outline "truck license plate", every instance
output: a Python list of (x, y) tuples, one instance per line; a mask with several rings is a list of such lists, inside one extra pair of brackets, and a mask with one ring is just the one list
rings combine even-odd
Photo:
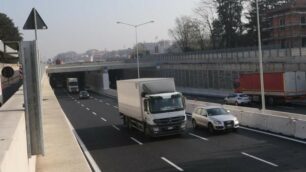
[(169, 126), (168, 129), (168, 130), (172, 130), (174, 127), (173, 126)]

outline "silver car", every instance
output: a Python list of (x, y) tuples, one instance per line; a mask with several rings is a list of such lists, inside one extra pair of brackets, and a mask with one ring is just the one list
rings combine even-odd
[(250, 104), (251, 103), (251, 99), (248, 95), (241, 93), (235, 93), (231, 94), (226, 97), (225, 96), (224, 103), (227, 104), (233, 104), (237, 106), (240, 105)]
[(239, 122), (236, 117), (231, 114), (230, 113), (230, 112), (221, 107), (217, 106), (201, 106), (203, 107), (198, 107), (193, 111), (192, 116), (192, 124), (193, 128), (198, 128), (198, 126), (202, 126), (207, 127), (210, 133), (213, 133), (218, 130), (226, 130), (230, 129), (236, 131), (239, 127)]

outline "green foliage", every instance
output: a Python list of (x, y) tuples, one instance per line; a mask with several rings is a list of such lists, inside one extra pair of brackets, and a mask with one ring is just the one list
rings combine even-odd
[(22, 40), (22, 38), (17, 27), (13, 25), (15, 24), (13, 22), (9, 17), (8, 18), (6, 14), (0, 13), (0, 40), (5, 41), (18, 41)]
[(241, 20), (243, 7), (242, 2), (242, 0), (215, 0), (216, 5), (217, 7), (218, 19), (218, 23), (213, 26), (217, 26), (219, 28), (213, 28), (213, 30), (217, 30), (219, 33), (222, 39), (221, 40), (220, 39), (221, 43), (220, 45), (224, 45), (225, 48), (231, 48), (236, 47), (239, 45), (238, 40), (242, 33), (242, 22)]

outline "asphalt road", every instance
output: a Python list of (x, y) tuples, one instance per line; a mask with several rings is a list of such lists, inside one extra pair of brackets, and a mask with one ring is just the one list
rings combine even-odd
[[(278, 105), (272, 106), (266, 105), (266, 109), (270, 110), (281, 111), (285, 112), (302, 114), (306, 115), (306, 104), (302, 104), (302, 103), (300, 104), (290, 104)], [(223, 98), (207, 96), (186, 95), (185, 95), (188, 99), (193, 100), (198, 100), (202, 101), (211, 102), (215, 103), (224, 104), (224, 100)], [(258, 105), (255, 104), (251, 105), (244, 105), (248, 107), (261, 108), (261, 105)]]
[(304, 144), (277, 138), (243, 129), (239, 129), (237, 133), (221, 133), (214, 135), (210, 135), (205, 128), (193, 130), (188, 122), (188, 130), (184, 136), (175, 136), (151, 139), (145, 137), (140, 133), (134, 130), (130, 131), (123, 125), (118, 113), (117, 104), (116, 100), (108, 97), (92, 94), (90, 99), (78, 100), (76, 95), (69, 95), (64, 89), (54, 90), (57, 97), (64, 111), (81, 139), (84, 143), (100, 169), (104, 172), (153, 172), (188, 171), (192, 172), (197, 171), (252, 171), (256, 172), (263, 171), (306, 171), (306, 145)]

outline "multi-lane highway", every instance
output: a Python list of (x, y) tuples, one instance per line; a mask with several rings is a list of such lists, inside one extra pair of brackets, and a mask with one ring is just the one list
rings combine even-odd
[(54, 91), (63, 110), (100, 169), (104, 172), (140, 172), (147, 171), (151, 172), (156, 171), (244, 171), (306, 171), (306, 144), (296, 142), (250, 131), (245, 129), (241, 129), (236, 133), (221, 133), (214, 135), (210, 135), (204, 128), (196, 130), (192, 129), (190, 123), (188, 123), (188, 130), (185, 135), (160, 138), (146, 138), (140, 133), (136, 131), (129, 131), (123, 125), (118, 113), (117, 101), (112, 98), (91, 93), (91, 99), (79, 100), (77, 95), (70, 95), (63, 89), (59, 89)]

